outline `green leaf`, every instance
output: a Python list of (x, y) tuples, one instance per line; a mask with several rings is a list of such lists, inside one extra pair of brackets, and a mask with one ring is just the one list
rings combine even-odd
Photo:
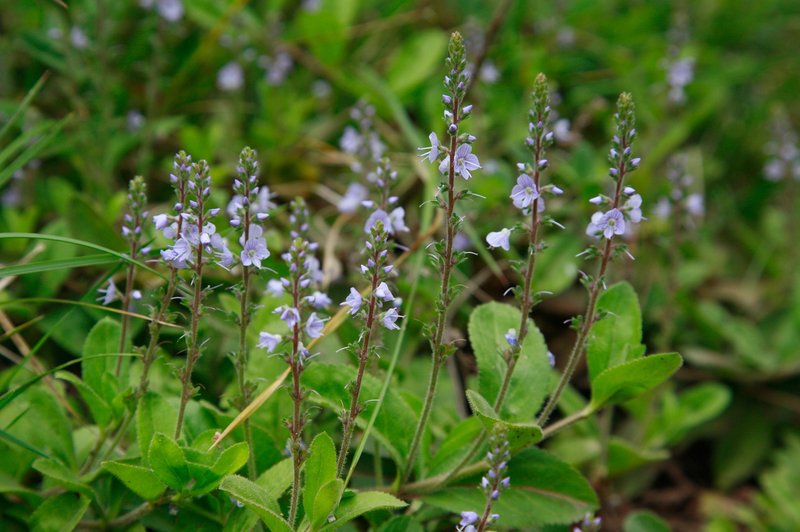
[(152, 391), (148, 391), (141, 399), (136, 413), (137, 417), (137, 438), (144, 466), (149, 464), (149, 452), (152, 439), (155, 433), (171, 434), (174, 430), (177, 422), (177, 412), (164, 398)]
[(329, 516), (333, 515), (334, 510), (341, 496), (344, 489), (344, 481), (341, 479), (335, 479), (321, 486), (314, 499), (313, 511), (310, 515), (310, 519), (312, 530), (318, 530), (321, 526), (327, 522)]
[(247, 463), (250, 450), (246, 442), (240, 442), (232, 445), (223, 451), (212, 467), (212, 471), (221, 477), (231, 475), (237, 471)]
[(33, 463), (33, 468), (52, 480), (57, 484), (71, 491), (73, 491), (94, 499), (95, 495), (91, 487), (80, 480), (76, 473), (60, 462), (56, 460), (47, 458), (40, 458)]
[[(479, 393), (493, 405), (499, 392), (507, 367), (503, 354), (509, 348), (505, 335), (510, 328), (518, 331), (521, 320), (521, 315), (518, 309), (506, 304), (492, 302), (478, 306), (470, 315), (468, 328), (470, 342), (474, 351), (478, 367)], [(500, 413), (503, 418), (518, 421), (530, 419), (539, 408), (547, 393), (550, 371), (545, 341), (535, 324), (529, 319), (528, 324), (528, 333), (522, 345), (506, 399)]]
[(331, 531), (336, 530), (352, 520), (369, 512), (380, 509), (394, 509), (406, 507), (406, 503), (387, 493), (381, 492), (346, 492), (341, 501), (335, 513), (335, 519), (321, 528), (320, 531)]
[(140, 269), (148, 272), (166, 281), (167, 279), (164, 273), (140, 261), (132, 259), (125, 253), (120, 252), (89, 242), (77, 239), (56, 235), (36, 233), (25, 233), (10, 232), (6, 233), (0, 233), (0, 239), (17, 238), (43, 240), (68, 244), (83, 247), (111, 255), (117, 258), (118, 260), (127, 264), (134, 264)]
[(337, 475), (336, 467), (337, 459), (335, 444), (327, 433), (323, 432), (315, 437), (309, 449), (309, 456), (305, 463), (305, 482), (303, 492), (303, 503), (306, 515), (315, 517), (314, 505), (318, 491), (326, 484), (336, 479)]
[[(599, 505), (597, 497), (588, 481), (573, 467), (539, 448), (530, 448), (516, 455), (508, 464), (508, 474), (512, 480), (511, 486), (493, 505), (493, 511), (500, 515), (497, 527), (527, 530), (549, 524), (568, 524), (581, 519), (584, 515), (597, 509)], [(424, 502), (457, 514), (467, 508), (484, 508), (486, 495), (478, 488), (479, 477), (460, 480), (464, 487), (446, 488), (422, 498)]]
[(31, 516), (30, 527), (33, 532), (67, 532), (73, 530), (78, 524), (89, 506), (91, 499), (82, 495), (77, 497), (70, 493), (63, 493), (46, 499)]
[(664, 395), (662, 409), (652, 421), (648, 428), (649, 438), (655, 445), (666, 446), (675, 444), (682, 440), (692, 429), (702, 426), (720, 415), (729, 405), (731, 398), (731, 393), (728, 387), (720, 383), (709, 382), (697, 385), (684, 390), (676, 397), (672, 393)]
[(608, 445), (608, 473), (609, 477), (619, 476), (643, 465), (656, 461), (666, 460), (669, 456), (669, 452), (662, 450), (648, 450), (634, 445), (627, 441), (617, 437), (612, 436), (609, 440)]
[(466, 395), (469, 403), (476, 416), (480, 419), (487, 431), (492, 432), (498, 427), (504, 430), (512, 452), (529, 446), (536, 443), (542, 439), (542, 431), (540, 427), (532, 422), (518, 423), (507, 422), (499, 419), (492, 408), (485, 399), (476, 392), (472, 390), (467, 390)]
[[(389, 388), (381, 405), (380, 411), (376, 419), (372, 434), (387, 451), (395, 462), (399, 464), (403, 463), (418, 420), (416, 414), (403, 397), (393, 388)], [(355, 379), (356, 369), (350, 366), (316, 363), (308, 366), (302, 376), (302, 383), (306, 388), (315, 390), (315, 394), (309, 394), (308, 399), (334, 411), (339, 411), (343, 404), (349, 404), (350, 398), (348, 384)], [(369, 375), (365, 375), (362, 381), (361, 402), (366, 406), (357, 419), (358, 427), (365, 427), (376, 406), (372, 400), (380, 396), (382, 385), (381, 381)]]
[(79, 377), (72, 373), (65, 371), (56, 372), (56, 378), (68, 381), (73, 384), (82, 398), (89, 408), (92, 416), (97, 425), (102, 427), (107, 425), (111, 419), (112, 413), (111, 408), (107, 402), (101, 397), (97, 393), (94, 389), (82, 381)]
[(629, 283), (623, 282), (612, 286), (598, 298), (597, 310), (605, 315), (591, 327), (587, 348), (587, 363), (592, 382), (602, 371), (644, 355), (644, 348), (641, 344), (642, 332), (641, 313), (636, 293)]
[(682, 361), (681, 357), (676, 353), (652, 355), (619, 365), (602, 371), (592, 382), (592, 397), (590, 406), (594, 411), (607, 404), (621, 403), (640, 395), (665, 381), (681, 367)]
[(448, 433), (445, 439), (439, 446), (435, 454), (428, 464), (427, 476), (434, 476), (441, 473), (449, 472), (462, 460), (469, 450), (473, 442), (478, 438), (484, 429), (481, 420), (476, 416), (472, 416), (462, 421), (452, 429)]
[(395, 94), (401, 98), (429, 79), (431, 75), (439, 72), (446, 52), (448, 39), (443, 32), (437, 29), (433, 30), (419, 31), (402, 42), (400, 48), (393, 54), (385, 75), (388, 83)]
[(155, 474), (151, 469), (142, 466), (116, 461), (111, 462), (107, 461), (102, 463), (102, 467), (121, 481), (127, 487), (145, 500), (154, 500), (158, 498), (163, 494), (167, 487)]
[(42, 272), (91, 266), (110, 264), (119, 262), (119, 258), (105, 254), (100, 255), (92, 255), (61, 259), (55, 259), (8, 266), (0, 268), (0, 278), (12, 276), (16, 276)]
[(112, 401), (118, 390), (107, 387), (108, 381), (104, 381), (104, 375), (114, 373), (117, 362), (115, 357), (92, 357), (96, 355), (118, 353), (121, 330), (121, 325), (116, 321), (109, 318), (102, 318), (90, 331), (85, 341), (83, 351), (83, 360), (81, 366), (83, 381), (107, 402)]
[(422, 525), (411, 517), (409, 516), (396, 516), (382, 525), (378, 532), (424, 532)]
[(263, 488), (267, 496), (273, 500), (278, 500), (291, 485), (293, 478), (293, 463), (290, 457), (279, 462), (266, 471), (256, 480), (256, 484)]
[(271, 532), (292, 532), (292, 528), (286, 520), (280, 515), (277, 502), (269, 497), (263, 489), (253, 482), (240, 476), (234, 475), (223, 478), (219, 489), (228, 493), (235, 499), (257, 514)]
[(184, 453), (177, 443), (162, 433), (156, 433), (152, 440), (148, 454), (149, 458), (149, 463), (157, 477), (162, 480), (165, 484), (174, 490), (179, 492), (183, 490), (190, 477)]
[(630, 513), (625, 519), (623, 526), (623, 532), (670, 532), (671, 528), (668, 524), (654, 513), (650, 511), (643, 510)]

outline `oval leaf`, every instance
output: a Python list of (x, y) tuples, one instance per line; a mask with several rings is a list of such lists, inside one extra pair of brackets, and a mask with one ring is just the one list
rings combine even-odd
[(678, 353), (668, 353), (652, 355), (604, 370), (595, 379), (592, 383), (592, 397), (590, 406), (594, 411), (607, 404), (621, 403), (638, 396), (664, 382), (682, 366), (682, 359)]

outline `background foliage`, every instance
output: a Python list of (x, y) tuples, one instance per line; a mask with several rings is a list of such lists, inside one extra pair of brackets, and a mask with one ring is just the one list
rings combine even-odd
[[(623, 89), (636, 97), (642, 167), (632, 178), (650, 218), (631, 245), (637, 261), (618, 266), (615, 281), (628, 280), (637, 293), (618, 284), (604, 296), (605, 326), (619, 333), (629, 363), (645, 352), (681, 351), (687, 362), (671, 382), (609, 414), (584, 422), (548, 441), (545, 448), (587, 475), (602, 503), (601, 514), (611, 529), (656, 530), (654, 512), (677, 529), (734, 530), (736, 526), (793, 531), (800, 526), (797, 510), (800, 310), (798, 181), (769, 179), (770, 144), (782, 139), (776, 116), (798, 125), (800, 7), (792, 0), (510, 2), (509, 13), (494, 25), (494, 2), (422, 0), (186, 1), (179, 18), (167, 8), (177, 2), (58, 2), (9, 2), (0, 13), (0, 231), (70, 237), (122, 252), (125, 244), (118, 230), (129, 178), (144, 174), (157, 210), (171, 201), (167, 177), (174, 153), (181, 148), (213, 164), (216, 203), (223, 206), (241, 146), (257, 148), (264, 180), (283, 202), (300, 193), (313, 205), (312, 234), (324, 241), (338, 215), (335, 204), (353, 176), (338, 143), (353, 105), (363, 99), (377, 108), (376, 124), (401, 175), (399, 188), (413, 235), (425, 222), (418, 206), (431, 197), (434, 176), (415, 157), (429, 130), (440, 130), (441, 78), (449, 31), (460, 28), (473, 52), (488, 42), (487, 59), (471, 98), (475, 105), (472, 125), (484, 171), (470, 183), (485, 199), (468, 203), (466, 237), (479, 256), (462, 266), (455, 278), (466, 287), (455, 307), (451, 336), (470, 339), (452, 360), (437, 399), (430, 436), (445, 449), (460, 449), (478, 430), (462, 391), (466, 387), (490, 396), (499, 384), (474, 368), (489, 349), (473, 338), (469, 314), (484, 301), (501, 300), (513, 274), (504, 258), (485, 249), (483, 235), (511, 223), (508, 194), (522, 159), (530, 87), (540, 70), (553, 82), (561, 130), (551, 158), (552, 181), (568, 192), (552, 211), (570, 230), (549, 236), (536, 287), (553, 292), (533, 312), (546, 346), (527, 370), (545, 381), (547, 347), (561, 366), (573, 336), (562, 321), (581, 312), (585, 294), (577, 281), (582, 230), (592, 211), (586, 200), (602, 191), (613, 101)], [(76, 423), (60, 401), (100, 426), (122, 414), (121, 383), (102, 379), (106, 359), (117, 322), (100, 309), (65, 302), (96, 303), (97, 289), (124, 270), (118, 259), (60, 241), (0, 238), (0, 301), (9, 321), (2, 326), (0, 445), (8, 459), (0, 466), (1, 520), (12, 524), (80, 521), (96, 491), (121, 492), (120, 484), (106, 474), (100, 483), (74, 475), (95, 436), (89, 424)], [(202, 392), (186, 421), (198, 448), (229, 421), (234, 374), (227, 354), (235, 349), (236, 335), (227, 314), (237, 309), (232, 294), (218, 289), (203, 327), (210, 344), (195, 373)], [(421, 324), (432, 321), (435, 276), (420, 276), (417, 311), (404, 338), (396, 379), (375, 432), (386, 456), (404, 456), (402, 432), (411, 430), (429, 366)], [(342, 387), (352, 376), (339, 349), (358, 333), (348, 324), (319, 346), (325, 354), (306, 374), (307, 384), (321, 392), (309, 400), (338, 409)], [(288, 397), (275, 397), (256, 414), (256, 458), (261, 471), (281, 465)], [(178, 394), (172, 358), (161, 358), (151, 379), (162, 395), (149, 396), (136, 421), (138, 434), (172, 433), (163, 397)], [(704, 213), (685, 224), (678, 212), (659, 217), (656, 203), (673, 192), (669, 175), (676, 164), (693, 177), (689, 192), (705, 197)], [(179, 474), (139, 483), (137, 466), (117, 462), (108, 471), (146, 500), (157, 499), (165, 487), (200, 495), (205, 486), (187, 487)], [(595, 344), (564, 404), (578, 412), (597, 391), (595, 380), (616, 348)], [(424, 498), (429, 526), (452, 527), (454, 513), (478, 493), (456, 488)], [(327, 265), (346, 277), (356, 262), (350, 243), (357, 229), (345, 228), (325, 244)], [(151, 516), (150, 528), (184, 527), (196, 515), (221, 513), (220, 508), (198, 503), (173, 515), (166, 507)], [(264, 387), (284, 369), (280, 360), (256, 356), (248, 372)], [(229, 463), (199, 463), (219, 478), (238, 469), (233, 445)], [(71, 362), (49, 380), (9, 394), (43, 370)], [(518, 422), (529, 398), (510, 396), (504, 417)], [(447, 453), (426, 458), (429, 473), (448, 471)], [(274, 328), (277, 318), (265, 311), (256, 313), (254, 331)], [(288, 236), (274, 227), (267, 236), (274, 250), (287, 248)], [(595, 493), (580, 489), (575, 508), (594, 510)], [(244, 501), (246, 486), (229, 479), (219, 488)], [(33, 348), (37, 362), (19, 372), (16, 362)], [(154, 290), (162, 281), (153, 274), (141, 276), (142, 290)], [(344, 300), (346, 287), (337, 278), (330, 288), (334, 301)], [(524, 527), (524, 521), (509, 503), (507, 526)], [(333, 434), (338, 424), (333, 415), (314, 420)], [(382, 380), (366, 382), (365, 395), (377, 397)], [(178, 342), (180, 331), (164, 329), (165, 344)], [(232, 279), (215, 273), (209, 282), (229, 286)], [(408, 294), (412, 279), (399, 277), (400, 294)], [(147, 332), (134, 320), (134, 346)], [(263, 486), (272, 501), (286, 488)], [(69, 492), (46, 498), (54, 486), (68, 487)], [(16, 267), (26, 255), (39, 267)], [(266, 294), (260, 301), (270, 308), (279, 303)], [(389, 357), (382, 357), (376, 371), (385, 371)], [(544, 513), (550, 506), (528, 501)]]

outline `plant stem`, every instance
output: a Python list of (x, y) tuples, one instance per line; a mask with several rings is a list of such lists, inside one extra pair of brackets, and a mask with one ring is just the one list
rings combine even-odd
[[(142, 359), (143, 365), (142, 374), (136, 397), (140, 400), (146, 393), (148, 386), (148, 377), (149, 371), (155, 359), (155, 355), (157, 350), (160, 336), (161, 324), (167, 313), (176, 288), (177, 280), (177, 270), (174, 268), (170, 268), (170, 274), (166, 288), (161, 300), (159, 308), (154, 318), (149, 325), (150, 339)], [(181, 221), (179, 218), (179, 226)]]
[[(299, 356), (301, 330), (299, 321), (293, 325), (292, 348), (292, 354), (290, 362), (292, 377), (293, 416), (290, 424), (291, 450), (293, 461), (293, 478), (290, 502), (289, 523), (293, 527), (296, 520), (300, 488), (300, 481), (303, 458), (301, 451), (302, 442), (301, 442), (303, 423), (301, 415), (301, 404), (303, 397), (300, 385), (300, 374), (301, 370)], [(295, 275), (292, 284), (293, 305), (296, 310), (300, 308), (300, 296), (299, 275)]]
[[(188, 353), (185, 366), (181, 375), (182, 387), (178, 416), (174, 438), (179, 439), (181, 434), (186, 407), (193, 393), (191, 378), (194, 365), (200, 357), (200, 346), (198, 340), (199, 323), (201, 315), (203, 291), (202, 287), (203, 265), (203, 243), (198, 241), (196, 252), (194, 268), (194, 292), (191, 307), (191, 321)], [(198, 240), (203, 232), (204, 218), (204, 204), (202, 194), (198, 195), (197, 220)]]
[[(251, 400), (249, 387), (245, 375), (249, 357), (247, 341), (247, 332), (251, 319), (249, 305), (250, 279), (250, 267), (242, 265), (242, 286), (240, 312), (239, 351), (235, 361), (237, 379), (240, 395), (239, 399), (240, 403), (239, 408), (243, 409)], [(248, 418), (244, 423), (245, 439), (249, 449), (248, 460), (248, 475), (251, 480), (255, 480), (257, 474), (251, 424)], [(250, 225), (250, 210), (249, 205), (244, 216), (244, 242), (248, 242)], [(249, 197), (249, 189), (245, 189), (245, 197)], [(245, 186), (249, 187), (249, 178), (245, 182)]]
[[(404, 471), (400, 478), (400, 489), (407, 482), (414, 467), (416, 457), (435, 398), (439, 371), (446, 358), (443, 346), (444, 332), (447, 320), (447, 313), (450, 301), (450, 276), (454, 266), (453, 255), (453, 246), (455, 235), (455, 225), (454, 214), (456, 198), (454, 187), (455, 183), (455, 154), (457, 147), (457, 134), (450, 136), (449, 162), (446, 212), (445, 221), (445, 250), (442, 267), (441, 289), (437, 306), (437, 319), (431, 343), (432, 351), (432, 367), (428, 386), (424, 402), (410, 448)], [(453, 124), (459, 124), (459, 98), (453, 97), (452, 102)]]
[[(521, 296), (520, 307), (521, 315), (517, 338), (517, 345), (507, 350), (505, 354), (507, 366), (500, 389), (493, 405), (494, 410), (499, 414), (508, 392), (512, 377), (521, 352), (522, 346), (527, 336), (529, 316), (533, 305), (531, 294), (532, 284), (539, 245), (539, 197), (537, 197), (531, 206), (531, 215), (529, 233), (528, 258), (523, 280), (523, 291)], [(453, 470), (448, 474), (447, 479), (452, 478), (462, 468), (472, 460), (486, 439), (485, 429), (473, 443), (469, 451)], [(540, 190), (540, 171), (538, 163), (543, 149), (541, 136), (537, 135), (535, 139), (534, 152), (534, 174), (533, 179), (537, 190)], [(537, 116), (537, 120), (542, 120), (541, 111)]]
[(359, 364), (355, 383), (351, 393), (351, 402), (349, 410), (343, 420), (343, 437), (337, 461), (337, 473), (340, 477), (344, 471), (344, 467), (355, 426), (356, 419), (362, 409), (358, 401), (362, 385), (362, 380), (368, 363), (370, 342), (372, 333), (372, 329), (376, 315), (377, 298), (376, 291), (380, 279), (378, 272), (379, 251), (375, 245), (372, 259), (376, 265), (373, 270), (367, 316), (364, 329), (362, 345), (358, 354)]
[[(591, 283), (589, 289), (589, 299), (587, 305), (587, 309), (576, 340), (556, 389), (551, 396), (536, 421), (539, 426), (543, 426), (556, 406), (560, 397), (573, 375), (578, 363), (584, 354), (589, 333), (595, 319), (596, 307), (597, 300), (604, 286), (604, 279), (611, 256), (613, 246), (611, 238), (607, 238), (604, 247), (597, 277)], [(621, 161), (617, 167), (618, 176), (613, 203), (613, 209), (619, 207), (624, 177), (626, 168), (625, 163)], [(622, 139), (622, 151), (627, 147), (627, 138)]]

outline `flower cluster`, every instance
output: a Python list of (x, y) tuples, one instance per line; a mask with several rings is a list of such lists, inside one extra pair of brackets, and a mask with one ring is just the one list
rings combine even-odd
[(375, 108), (362, 102), (352, 109), (351, 118), (356, 122), (357, 127), (347, 126), (340, 141), (340, 149), (354, 158), (351, 164), (351, 170), (361, 175), (362, 182), (355, 181), (350, 183), (345, 193), (339, 201), (338, 206), (339, 211), (343, 213), (354, 213), (362, 206), (370, 207), (369, 192), (363, 181), (374, 183), (381, 177), (376, 172), (385, 151), (385, 147), (374, 127)]
[[(542, 172), (550, 166), (546, 154), (546, 149), (554, 143), (554, 133), (550, 128), (551, 107), (549, 90), (546, 77), (540, 73), (536, 78), (532, 94), (533, 106), (529, 111), (528, 136), (524, 141), (532, 156), (532, 163), (517, 163), (519, 174), (509, 196), (515, 208), (519, 209), (523, 215), (531, 217), (531, 224), (527, 229), (531, 237), (530, 255), (534, 254), (539, 246), (536, 236), (537, 226), (543, 222), (560, 226), (557, 222), (542, 215), (545, 209), (545, 194), (557, 196), (563, 194), (563, 190), (553, 184), (541, 185), (540, 181)], [(501, 248), (508, 252), (510, 248), (510, 239), (513, 229), (504, 228), (498, 231), (489, 233), (486, 238), (490, 248)]]
[(486, 496), (486, 505), (482, 515), (470, 510), (460, 513), (461, 519), (457, 528), (458, 532), (473, 532), (485, 530), (486, 525), (497, 521), (500, 517), (497, 513), (491, 513), (492, 505), (500, 496), (501, 492), (510, 487), (510, 478), (507, 474), (507, 463), (511, 456), (509, 443), (502, 432), (498, 432), (493, 435), (490, 445), (490, 449), (485, 456), (490, 467), (486, 474), (481, 480), (481, 488)]
[(175, 173), (171, 174), (170, 178), (178, 193), (179, 199), (174, 208), (178, 215), (174, 216), (163, 214), (154, 216), (155, 227), (167, 238), (174, 238), (175, 242), (161, 253), (163, 260), (176, 269), (183, 269), (192, 266), (196, 268), (213, 260), (224, 268), (229, 268), (233, 262), (233, 256), (222, 236), (216, 232), (216, 226), (210, 220), (219, 213), (220, 208), (208, 208), (206, 203), (210, 193), (211, 179), (209, 167), (205, 160), (191, 164), (191, 158), (182, 152), (177, 155), (174, 163)]
[(688, 157), (686, 153), (678, 153), (671, 157), (668, 164), (667, 176), (670, 186), (670, 194), (666, 197), (662, 197), (657, 203), (653, 212), (656, 217), (662, 219), (667, 219), (677, 216), (677, 221), (690, 223), (704, 215), (705, 211), (704, 196), (701, 192), (692, 191), (695, 186), (695, 179), (688, 169)]
[(775, 182), (791, 177), (800, 181), (800, 149), (798, 149), (798, 137), (785, 114), (777, 114), (773, 120), (771, 139), (766, 146), (767, 161), (764, 168), (764, 175), (767, 180)]
[[(293, 239), (289, 249), (282, 257), (289, 267), (289, 275), (267, 288), (273, 293), (279, 295), (287, 290), (292, 296), (292, 304), (279, 306), (274, 311), (289, 328), (296, 342), (299, 368), (303, 368), (309, 355), (308, 351), (301, 342), (302, 330), (310, 340), (321, 337), (325, 322), (317, 313), (325, 309), (332, 303), (330, 298), (317, 287), (323, 276), (318, 259), (313, 255), (319, 244), (307, 240), (308, 222), (308, 210), (304, 201), (298, 198), (292, 203), (290, 219), (292, 226), (290, 234)], [(282, 338), (278, 335), (261, 332), (258, 346), (274, 353)]]
[(146, 184), (141, 176), (137, 176), (129, 182), (129, 189), (127, 197), (128, 211), (123, 217), (122, 234), (131, 246), (138, 246), (141, 240), (142, 232), (142, 222), (147, 218), (148, 213), (145, 209), (147, 202)]
[(390, 307), (380, 315), (380, 323), (389, 330), (398, 329), (397, 320), (401, 317), (397, 310), (400, 300), (395, 298), (386, 283), (394, 268), (389, 262), (388, 240), (390, 235), (410, 230), (405, 225), (403, 207), (397, 207), (389, 213), (386, 212), (388, 205), (396, 202), (396, 197), (389, 196), (390, 185), (396, 178), (396, 173), (391, 167), (388, 160), (383, 159), (376, 170), (374, 184), (379, 192), (380, 200), (376, 202), (365, 200), (366, 204), (375, 209), (368, 218), (365, 224), (365, 231), (368, 235), (365, 243), (366, 263), (361, 265), (361, 271), (370, 283), (372, 291), (366, 309), (362, 311), (362, 306), (365, 302), (358, 290), (351, 287), (349, 295), (341, 305), (349, 307), (351, 316), (358, 316), (361, 310), (362, 317), (370, 327), (375, 316), (376, 305), (381, 309), (385, 303)]
[(615, 120), (616, 127), (608, 157), (609, 161), (612, 165), (609, 169), (609, 175), (615, 182), (615, 191), (613, 197), (598, 195), (589, 200), (594, 206), (608, 206), (608, 210), (595, 212), (586, 230), (588, 236), (610, 240), (615, 236), (625, 235), (630, 225), (638, 223), (643, 219), (641, 210), (642, 198), (633, 188), (623, 186), (624, 177), (640, 166), (641, 159), (632, 155), (631, 145), (636, 135), (633, 101), (628, 94), (622, 94), (619, 100)]
[(240, 261), (243, 267), (261, 269), (263, 260), (270, 256), (263, 233), (263, 229), (259, 223), (267, 218), (269, 209), (274, 207), (268, 187), (258, 185), (259, 168), (256, 151), (246, 146), (241, 153), (237, 169), (238, 177), (233, 184), (234, 195), (227, 208), (228, 213), (231, 219), (231, 225), (240, 229), (241, 233), (239, 240), (242, 250), (240, 254)]

